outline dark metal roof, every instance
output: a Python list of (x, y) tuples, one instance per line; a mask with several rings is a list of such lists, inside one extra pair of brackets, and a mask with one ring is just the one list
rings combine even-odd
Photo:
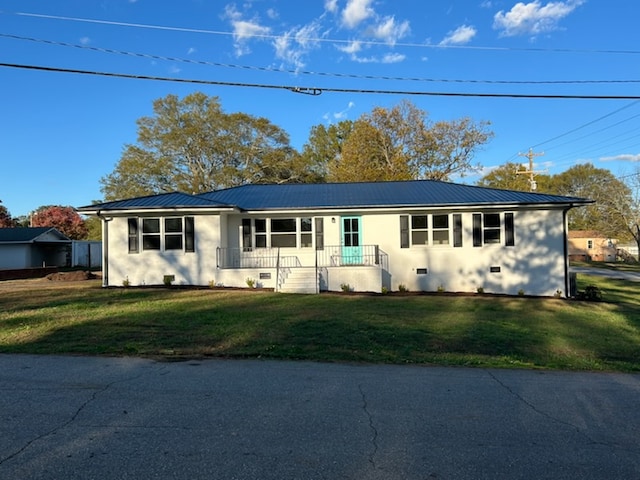
[(198, 196), (216, 202), (234, 205), (243, 210), (303, 209), (308, 208), (372, 208), (395, 207), (415, 207), (511, 205), (585, 204), (591, 201), (581, 198), (489, 188), (429, 180), (418, 180), (414, 181), (349, 183), (258, 185), (246, 185), (202, 194)]
[(190, 195), (178, 192), (140, 197), (82, 207), (77, 210), (88, 212), (116, 210), (198, 208), (227, 208), (236, 207), (242, 210), (331, 209), (414, 207), (441, 207), (507, 205), (583, 205), (592, 201), (581, 198), (489, 188), (429, 180), (347, 183), (293, 184), (251, 184), (195, 195)]
[(59, 240), (68, 240), (70, 239), (53, 227), (26, 227), (24, 228), (0, 228), (0, 243), (30, 243), (36, 241), (41, 236), (51, 231), (55, 235), (61, 239)]
[(80, 211), (115, 210), (139, 209), (144, 208), (185, 208), (230, 207), (226, 204), (222, 204), (218, 202), (201, 196), (191, 195), (179, 192), (172, 192), (163, 194), (153, 195), (103, 203), (81, 207), (76, 210)]

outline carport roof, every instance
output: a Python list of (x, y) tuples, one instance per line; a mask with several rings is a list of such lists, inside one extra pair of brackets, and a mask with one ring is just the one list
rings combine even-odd
[(30, 243), (37, 242), (39, 238), (48, 233), (50, 233), (58, 238), (62, 241), (70, 241), (70, 239), (53, 227), (25, 227), (23, 228), (0, 228), (0, 243)]

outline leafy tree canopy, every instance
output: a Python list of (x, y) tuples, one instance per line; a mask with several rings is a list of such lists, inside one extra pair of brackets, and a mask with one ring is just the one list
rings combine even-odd
[(138, 118), (138, 136), (136, 145), (126, 145), (121, 158), (113, 172), (101, 179), (101, 189), (106, 199), (110, 200), (173, 191), (197, 193), (248, 183), (266, 183), (301, 182), (315, 179), (314, 173), (308, 169), (302, 157), (290, 147), (288, 135), (279, 127), (273, 124), (269, 120), (242, 113), (227, 114), (222, 110), (218, 97), (209, 97), (202, 93), (194, 93), (181, 99), (174, 95), (169, 95), (153, 102), (154, 116)]
[[(612, 237), (623, 239), (629, 238), (628, 217), (632, 204), (631, 191), (628, 186), (614, 176), (609, 170), (597, 168), (589, 163), (574, 166), (564, 172), (552, 176), (542, 175), (536, 176), (537, 192), (586, 198), (594, 200), (594, 204), (583, 207), (571, 209), (568, 214), (569, 228), (573, 230), (595, 230)], [(526, 191), (530, 190), (527, 179), (523, 179), (523, 175), (516, 175), (518, 164), (508, 163), (483, 176), (478, 182), (480, 186), (512, 189)]]
[(328, 160), (328, 179), (334, 181), (374, 181), (420, 179), (448, 180), (452, 174), (463, 174), (475, 168), (472, 163), (473, 155), (494, 136), (489, 130), (487, 122), (474, 123), (470, 118), (435, 122), (429, 120), (427, 114), (408, 101), (403, 101), (389, 110), (378, 106), (371, 113), (362, 115), (343, 139), (336, 135), (332, 140), (338, 139), (342, 144), (329, 150), (332, 155)]
[(31, 216), (31, 225), (34, 227), (53, 227), (71, 239), (76, 240), (82, 240), (87, 238), (87, 228), (83, 219), (72, 207), (64, 206), (40, 206)]
[(15, 222), (8, 210), (4, 205), (1, 205), (2, 201), (0, 199), (0, 228), (11, 228), (15, 226)]

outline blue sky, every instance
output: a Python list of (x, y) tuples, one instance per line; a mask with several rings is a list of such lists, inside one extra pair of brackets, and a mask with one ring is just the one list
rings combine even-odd
[[(113, 170), (125, 145), (136, 141), (136, 118), (152, 114), (152, 101), (172, 93), (181, 97), (197, 90), (219, 98), (224, 110), (266, 117), (289, 133), (293, 146), (301, 150), (312, 126), (356, 119), (376, 106), (391, 107), (406, 98), (428, 113), (431, 120), (452, 120), (467, 116), (490, 122), (495, 138), (475, 158), (483, 171), (456, 181), (474, 183), (482, 172), (508, 162), (528, 161), (518, 154), (536, 151), (535, 169), (553, 175), (585, 161), (623, 177), (640, 166), (640, 103), (634, 99), (601, 99), (613, 96), (640, 97), (640, 31), (637, 27), (640, 5), (636, 0), (577, 0), (517, 2), (510, 0), (252, 0), (232, 2), (199, 0), (0, 0), (0, 63), (15, 65), (0, 67), (1, 102), (0, 127), (0, 199), (15, 218), (45, 204), (83, 206), (101, 198), (99, 179)], [(16, 68), (20, 65), (217, 82), (211, 85), (106, 77)], [(258, 88), (233, 84), (319, 89), (321, 95), (306, 95), (283, 88)], [(509, 98), (477, 95), (580, 96), (585, 98)], [(466, 96), (428, 95), (424, 93), (454, 93)]]

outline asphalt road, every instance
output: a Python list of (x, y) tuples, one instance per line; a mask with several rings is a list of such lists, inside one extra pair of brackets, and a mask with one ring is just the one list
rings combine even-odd
[(617, 279), (625, 280), (629, 281), (640, 282), (640, 272), (634, 271), (618, 271), (604, 268), (592, 267), (575, 267), (573, 266), (569, 268), (571, 272), (587, 274), (588, 275), (600, 276)]
[(147, 359), (0, 355), (0, 479), (137, 479), (422, 479), (599, 479), (640, 479), (640, 375), (552, 372), (404, 366), (379, 366), (245, 360), (206, 360), (164, 364)]

